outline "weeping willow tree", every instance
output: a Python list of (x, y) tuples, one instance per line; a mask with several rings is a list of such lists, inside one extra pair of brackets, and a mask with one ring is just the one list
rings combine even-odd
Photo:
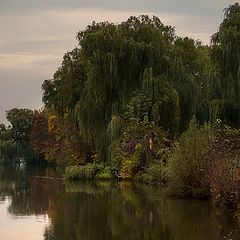
[(216, 116), (220, 116), (220, 117), (236, 127), (240, 127), (240, 7), (238, 3), (236, 3), (226, 8), (223, 22), (220, 24), (219, 31), (212, 36), (212, 58), (216, 66), (216, 70), (218, 77), (215, 83), (215, 88), (218, 89), (215, 97), (212, 111), (214, 112)]
[(141, 88), (142, 83), (140, 77), (146, 68), (150, 67), (154, 69), (157, 74), (162, 74), (167, 71), (168, 65), (167, 55), (169, 55), (170, 45), (173, 41), (174, 37), (174, 32), (173, 28), (163, 25), (157, 17), (150, 18), (147, 16), (141, 16), (137, 18), (132, 16), (128, 21), (115, 25), (107, 22), (101, 23), (94, 23), (84, 31), (79, 32), (77, 36), (82, 53), (83, 63), (87, 77), (84, 87), (82, 96), (77, 106), (76, 114), (79, 121), (80, 135), (91, 145), (97, 148), (101, 148), (106, 136), (105, 134), (107, 126), (111, 119), (111, 115), (117, 115), (123, 112), (131, 97), (133, 92)]
[(46, 107), (52, 109), (61, 117), (67, 112), (71, 122), (79, 129), (79, 136), (86, 147), (94, 152), (100, 152), (105, 156), (112, 139), (108, 139), (108, 130), (114, 117), (123, 119), (127, 112), (139, 121), (148, 120), (168, 132), (173, 138), (186, 129), (193, 115), (198, 115), (202, 122), (208, 120), (209, 94), (208, 88), (209, 58), (209, 49), (198, 42), (188, 38), (180, 38), (176, 36), (173, 27), (163, 25), (159, 18), (142, 15), (138, 17), (131, 17), (126, 21), (120, 24), (113, 24), (108, 22), (94, 23), (76, 35), (80, 46), (64, 55), (62, 65), (54, 75), (53, 80), (46, 80), (42, 86), (44, 92), (43, 99)]

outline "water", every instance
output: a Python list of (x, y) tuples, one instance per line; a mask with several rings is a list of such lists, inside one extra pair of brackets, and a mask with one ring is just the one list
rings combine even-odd
[(60, 180), (33, 177), (39, 175), (55, 177), (61, 177), (61, 173), (52, 168), (0, 167), (0, 239), (7, 240), (118, 240), (126, 239), (131, 240), (199, 240), (240, 239), (239, 225), (230, 213), (223, 213), (213, 207), (209, 201), (195, 201), (174, 199), (164, 196), (160, 189), (155, 187), (128, 183), (98, 182), (65, 183)]

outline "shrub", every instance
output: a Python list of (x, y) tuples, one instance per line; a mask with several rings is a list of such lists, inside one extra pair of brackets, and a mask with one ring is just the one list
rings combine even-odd
[(96, 166), (95, 168), (94, 164), (88, 164), (84, 166), (83, 169), (85, 179), (89, 179), (90, 180), (94, 178), (96, 173)]
[(101, 171), (97, 173), (96, 178), (97, 179), (106, 180), (113, 179), (115, 177), (112, 172), (112, 169), (109, 167), (105, 167), (105, 168), (101, 170)]
[(139, 143), (135, 146), (135, 150), (133, 154), (128, 158), (123, 159), (122, 163), (121, 164), (119, 177), (123, 179), (130, 179), (134, 177), (135, 172), (140, 165), (141, 163), (141, 158), (143, 150), (143, 146)]
[(148, 184), (152, 183), (152, 176), (148, 175), (145, 171), (145, 173), (139, 172), (137, 175), (136, 173), (135, 180), (138, 181)]
[(216, 131), (216, 138), (210, 144), (208, 149), (204, 152), (203, 157), (207, 163), (207, 173), (205, 177), (205, 181), (210, 185), (211, 191), (215, 201), (219, 203), (221, 207), (226, 207), (234, 209), (237, 209), (240, 202), (240, 138), (240, 130), (229, 129), (227, 128), (223, 128)]
[(145, 171), (146, 172), (137, 174), (135, 179), (138, 181), (140, 181), (147, 184), (154, 183), (166, 183), (167, 177), (167, 168), (163, 165), (165, 164), (156, 163), (152, 163), (154, 164), (150, 164), (148, 168), (147, 167)]
[(132, 178), (134, 173), (133, 172), (134, 168), (134, 164), (132, 160), (130, 159), (125, 159), (122, 161), (119, 177), (122, 179), (130, 179)]
[(114, 141), (109, 145), (108, 150), (108, 157), (109, 161), (108, 161), (112, 168), (116, 168), (114, 169), (119, 170), (120, 168), (120, 166), (124, 156), (123, 157), (123, 153), (121, 149), (120, 144), (118, 141)]
[(170, 177), (169, 188), (171, 194), (184, 196), (191, 197), (205, 197), (209, 195), (209, 188), (208, 184), (204, 180), (204, 176), (206, 173), (206, 161), (202, 158), (202, 154), (207, 148), (211, 139), (213, 139), (214, 134), (212, 130), (209, 125), (205, 124), (204, 126), (199, 127), (194, 118), (190, 123), (189, 128), (181, 137), (178, 144), (175, 149), (172, 157), (169, 164)]
[(112, 169), (109, 167), (104, 167), (104, 165), (103, 164), (99, 164), (93, 163), (94, 164), (89, 163), (83, 166), (70, 166), (66, 167), (65, 172), (64, 178), (68, 180), (91, 180), (96, 178), (97, 179), (110, 179), (114, 178), (114, 175), (112, 173)]
[(147, 174), (152, 177), (152, 182), (163, 182), (164, 180), (164, 170), (162, 165), (160, 164), (153, 164), (151, 165), (150, 165), (146, 171)]
[(70, 166), (66, 167), (65, 171), (64, 178), (69, 180), (84, 179), (84, 175), (83, 166)]
[(70, 180), (75, 180), (77, 179), (82, 180), (87, 179), (85, 180), (90, 180), (94, 178), (96, 174), (96, 172), (98, 168), (99, 167), (94, 164), (90, 164), (90, 163), (83, 166), (70, 166), (66, 167), (64, 178)]
[(227, 207), (233, 209), (237, 209), (240, 202), (240, 159), (222, 158), (215, 162), (210, 169), (212, 170), (210, 175), (208, 176), (209, 182), (214, 199), (219, 203), (221, 207)]

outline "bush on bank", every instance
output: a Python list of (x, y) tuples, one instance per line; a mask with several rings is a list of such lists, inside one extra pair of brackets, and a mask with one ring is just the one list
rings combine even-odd
[(180, 137), (178, 145), (176, 146), (170, 159), (169, 160), (169, 170), (170, 174), (169, 183), (169, 192), (174, 195), (182, 196), (187, 197), (194, 197), (201, 198), (209, 196), (209, 188), (208, 184), (205, 180), (205, 176), (207, 171), (207, 164), (204, 158), (202, 158), (202, 154), (208, 147), (210, 142), (214, 137), (213, 131), (209, 125), (199, 126), (194, 118), (190, 123), (189, 129)]
[(212, 127), (208, 125), (200, 126), (194, 121), (192, 121), (188, 130), (183, 134), (170, 159), (168, 165), (170, 176), (168, 179), (168, 190), (173, 195), (198, 198), (212, 197), (215, 202), (222, 208), (239, 209), (240, 205), (240, 130), (232, 129), (228, 127), (219, 125)]
[(111, 179), (115, 178), (114, 172), (111, 168), (106, 166), (106, 168), (103, 164), (89, 163), (83, 166), (70, 166), (66, 167), (64, 177), (67, 180), (87, 180), (100, 179), (104, 180)]
[(138, 173), (135, 177), (135, 180), (142, 182), (146, 184), (165, 184), (167, 179), (167, 170), (165, 166), (161, 163), (154, 163), (152, 164), (151, 164), (146, 168), (144, 172), (142, 172)]
[(215, 201), (222, 207), (226, 207), (234, 209), (239, 209), (240, 197), (240, 130), (232, 129), (224, 126), (215, 130), (215, 139), (210, 143), (208, 148), (205, 151), (202, 156), (205, 162), (207, 162), (207, 171), (205, 176), (205, 180), (209, 185), (212, 195)]

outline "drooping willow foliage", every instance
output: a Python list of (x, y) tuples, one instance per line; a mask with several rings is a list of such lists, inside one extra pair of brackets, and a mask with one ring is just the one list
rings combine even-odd
[[(156, 16), (150, 17), (145, 15), (138, 17), (130, 17), (127, 21), (120, 24), (114, 24), (107, 22), (98, 23), (94, 22), (85, 29), (77, 34), (79, 46), (64, 56), (62, 65), (54, 75), (53, 80), (46, 80), (42, 86), (44, 92), (43, 99), (45, 106), (61, 116), (67, 113), (71, 122), (75, 125), (79, 132), (79, 136), (84, 145), (93, 151), (105, 153), (111, 143), (108, 132), (120, 134), (119, 121), (134, 118), (138, 121), (149, 121), (166, 131), (170, 137), (174, 138), (187, 129), (190, 120), (194, 115), (201, 124), (207, 121), (213, 121), (224, 116), (230, 123), (239, 124), (239, 63), (240, 59), (239, 40), (240, 29), (239, 4), (231, 5), (226, 11), (225, 18), (218, 32), (212, 37), (212, 47), (204, 46), (198, 41), (188, 38), (181, 38), (175, 35), (174, 27), (164, 25)], [(238, 115), (233, 114), (238, 110)]]
[(117, 115), (122, 113), (132, 96), (133, 92), (141, 88), (142, 82), (141, 76), (146, 68), (153, 67), (158, 75), (166, 72), (168, 63), (164, 56), (168, 55), (173, 38), (174, 33), (172, 27), (165, 27), (156, 16), (152, 19), (146, 16), (142, 16), (138, 18), (132, 16), (128, 21), (118, 25), (111, 24), (107, 22), (96, 24), (95, 22), (84, 31), (77, 35), (82, 53), (83, 63), (88, 78), (85, 84), (82, 97), (77, 107), (76, 112), (77, 118), (79, 122), (80, 133), (89, 143), (98, 146), (102, 144), (105, 130), (113, 115)]
[[(214, 102), (215, 107), (218, 108), (218, 114), (221, 118), (225, 119), (236, 127), (240, 127), (240, 46), (240, 7), (238, 3), (234, 4), (225, 9), (225, 16), (223, 22), (220, 24), (219, 31), (212, 36), (212, 59), (216, 66), (216, 70), (218, 77), (215, 82), (215, 88), (217, 89), (215, 97), (219, 100), (218, 103)], [(214, 107), (213, 111), (217, 112)]]

